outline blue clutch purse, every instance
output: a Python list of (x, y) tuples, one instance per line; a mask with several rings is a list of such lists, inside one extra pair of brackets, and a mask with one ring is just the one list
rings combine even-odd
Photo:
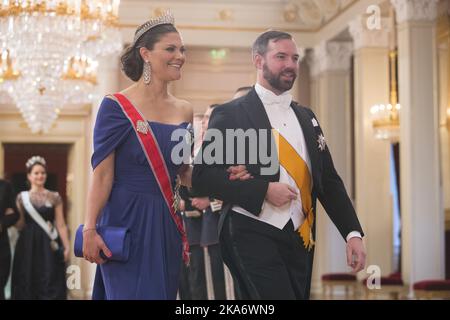
[[(103, 226), (97, 227), (97, 232), (102, 238), (106, 245), (110, 250), (112, 254), (111, 258), (107, 258), (102, 251), (100, 253), (101, 257), (106, 260), (126, 262), (128, 260), (130, 249), (131, 238), (130, 234), (129, 229), (121, 227)], [(83, 257), (83, 225), (80, 225), (77, 230), (75, 237), (74, 248), (74, 252), (76, 257)]]

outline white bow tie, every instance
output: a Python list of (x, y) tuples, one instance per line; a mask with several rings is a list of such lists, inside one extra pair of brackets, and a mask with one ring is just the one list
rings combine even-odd
[(277, 105), (288, 109), (292, 100), (292, 96), (291, 94), (287, 94), (277, 95), (270, 93), (265, 93), (262, 98), (262, 100), (263, 104), (267, 106), (272, 105)]

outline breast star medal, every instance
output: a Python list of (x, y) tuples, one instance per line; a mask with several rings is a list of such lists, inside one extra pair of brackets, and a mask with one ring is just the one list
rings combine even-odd
[(320, 151), (324, 151), (326, 146), (326, 142), (324, 137), (323, 134), (320, 134), (318, 137), (317, 143), (318, 141), (318, 147)]
[(146, 123), (142, 120), (137, 120), (136, 124), (136, 128), (137, 132), (139, 132), (143, 134), (147, 134), (148, 132), (148, 128)]

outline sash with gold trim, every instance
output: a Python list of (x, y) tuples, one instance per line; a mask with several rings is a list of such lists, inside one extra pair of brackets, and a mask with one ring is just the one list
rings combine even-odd
[(279, 163), (294, 180), (300, 192), (302, 203), (302, 208), (305, 219), (298, 231), (303, 241), (305, 247), (309, 251), (314, 246), (314, 242), (312, 233), (312, 229), (314, 221), (314, 217), (312, 205), (311, 190), (311, 176), (307, 164), (301, 157), (290, 143), (276, 130), (272, 129), (275, 140), (277, 146)]
[(170, 213), (182, 237), (183, 249), (183, 259), (187, 266), (189, 263), (189, 246), (185, 230), (181, 218), (176, 213), (174, 207), (174, 195), (168, 170), (157, 141), (150, 126), (141, 114), (123, 94), (115, 93), (113, 96), (131, 123), (133, 127), (149, 165), (155, 177), (166, 203)]

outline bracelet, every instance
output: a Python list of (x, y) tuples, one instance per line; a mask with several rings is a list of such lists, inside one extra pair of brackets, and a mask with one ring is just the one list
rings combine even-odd
[(83, 233), (88, 232), (86, 231), (96, 230), (95, 226), (94, 228), (87, 228), (82, 231)]

